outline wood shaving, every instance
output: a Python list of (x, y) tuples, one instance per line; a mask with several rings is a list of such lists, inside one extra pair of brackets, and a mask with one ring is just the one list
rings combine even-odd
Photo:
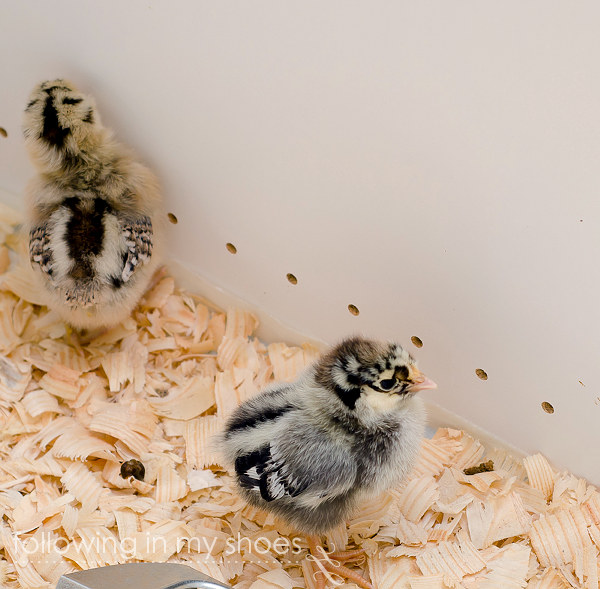
[(531, 456), (526, 457), (523, 462), (531, 486), (541, 491), (548, 500), (552, 494), (554, 487), (554, 482), (555, 474), (546, 458), (540, 454), (536, 454)]
[[(307, 557), (307, 541), (278, 520), (245, 504), (237, 495), (230, 474), (223, 469), (214, 439), (231, 410), (275, 380), (289, 381), (318, 357), (319, 350), (308, 343), (298, 348), (277, 342), (265, 346), (253, 335), (259, 322), (250, 311), (236, 309), (223, 310), (181, 290), (170, 276), (163, 276), (142, 300), (130, 319), (84, 343), (51, 312), (40, 305), (25, 266), (10, 267), (6, 249), (21, 248), (23, 238), (9, 232), (20, 220), (0, 209), (0, 225), (6, 242), (0, 244), (0, 498), (0, 586), (10, 588), (54, 587), (61, 575), (84, 568), (136, 561), (181, 562), (239, 589), (313, 589), (315, 562)], [(600, 493), (584, 480), (554, 470), (540, 453), (520, 460), (499, 449), (489, 449), (463, 431), (441, 427), (432, 438), (423, 440), (419, 461), (407, 482), (362, 506), (348, 523), (326, 535), (329, 549), (363, 547), (366, 556), (349, 564), (380, 589), (598, 588), (600, 536)], [(142, 462), (146, 473), (143, 481), (119, 475), (122, 462), (132, 459)], [(483, 460), (493, 461), (494, 471), (466, 475), (462, 470), (479, 466)]]

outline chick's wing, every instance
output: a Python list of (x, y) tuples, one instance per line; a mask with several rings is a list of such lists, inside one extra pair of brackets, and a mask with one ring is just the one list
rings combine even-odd
[(52, 262), (53, 258), (52, 251), (50, 244), (50, 232), (47, 224), (41, 224), (31, 229), (29, 237), (29, 252), (31, 265), (38, 265), (48, 278), (52, 278)]
[(304, 505), (315, 505), (344, 493), (353, 486), (356, 478), (356, 464), (347, 446), (331, 438), (323, 431), (312, 430), (302, 423), (287, 423), (273, 440), (254, 451), (238, 458), (235, 465), (239, 481), (242, 486), (259, 492), (266, 502), (286, 497), (295, 498)]
[(151, 219), (147, 216), (134, 217), (136, 218), (128, 217), (120, 220), (121, 230), (128, 249), (124, 257), (121, 278), (123, 282), (127, 282), (135, 270), (137, 266), (149, 261), (152, 254), (153, 242), (153, 229)]

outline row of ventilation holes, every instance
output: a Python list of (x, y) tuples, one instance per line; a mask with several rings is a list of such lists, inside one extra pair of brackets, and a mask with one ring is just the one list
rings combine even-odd
[[(360, 312), (357, 306), (353, 304), (349, 304), (347, 307), (350, 314), (354, 316), (359, 316)], [(293, 285), (297, 285), (298, 281), (297, 277), (291, 273), (287, 273), (286, 277), (289, 283)], [(231, 242), (226, 243), (226, 248), (230, 254), (236, 254), (237, 250), (236, 246)], [(418, 337), (414, 336), (412, 340), (416, 347), (422, 347), (422, 342)], [(169, 212), (169, 219), (171, 219), (172, 214)]]
[[(487, 373), (483, 369), (479, 368), (475, 370), (476, 377), (484, 381), (488, 379)], [(547, 413), (551, 414), (554, 413), (554, 407), (548, 402), (544, 401), (541, 405), (542, 409)], [(423, 341), (417, 336), (412, 336), (411, 341), (415, 347), (419, 348), (423, 347)], [(289, 272), (286, 276), (288, 281), (295, 286), (298, 282), (297, 276)], [(358, 308), (353, 304), (349, 304), (348, 309), (351, 314), (355, 316), (358, 316), (360, 312)], [(226, 249), (232, 254), (237, 254), (237, 247), (232, 243), (228, 242), (226, 245)], [(177, 223), (176, 217), (169, 212), (169, 218), (172, 223)]]

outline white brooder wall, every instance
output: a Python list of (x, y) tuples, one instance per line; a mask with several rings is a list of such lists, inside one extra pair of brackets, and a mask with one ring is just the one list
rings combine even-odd
[[(43, 79), (65, 76), (96, 97), (104, 121), (141, 154), (162, 178), (167, 206), (180, 222), (170, 230), (170, 254), (205, 280), (243, 298), (299, 332), (330, 343), (352, 332), (399, 340), (417, 354), (422, 368), (441, 385), (429, 398), (527, 452), (543, 451), (555, 464), (600, 483), (600, 264), (598, 260), (600, 235), (600, 5), (596, 2), (486, 1), (206, 1), (30, 0), (3, 3), (0, 45), (2, 84), (0, 123), (9, 136), (0, 138), (0, 188), (17, 197), (31, 173), (20, 135), (20, 115), (32, 86)], [(415, 351), (410, 336), (420, 336), (425, 346)], [(553, 405), (554, 414), (543, 412), (542, 401)], [(488, 380), (477, 378), (476, 368), (486, 371)], [(225, 248), (228, 242), (238, 247), (234, 256)], [(298, 278), (295, 286), (286, 279), (288, 272)]]

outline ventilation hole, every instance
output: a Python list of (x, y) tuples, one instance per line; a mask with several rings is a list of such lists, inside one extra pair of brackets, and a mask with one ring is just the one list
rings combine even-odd
[(1, 136), (6, 138), (8, 135), (7, 131), (2, 127), (0, 127), (0, 134)]
[(178, 223), (178, 219), (174, 214), (169, 212), (167, 216), (170, 223), (174, 224), (174, 225)]
[(479, 368), (475, 370), (475, 374), (478, 375), (476, 376), (482, 380), (487, 380), (488, 378), (488, 376), (486, 372), (482, 369)]
[(541, 406), (544, 411), (549, 414), (553, 414), (554, 412), (554, 407), (548, 402), (545, 401), (541, 403)]
[(420, 348), (424, 347), (423, 346), (423, 343), (421, 339), (417, 336), (412, 336), (411, 339), (411, 341), (415, 347)]
[(226, 249), (232, 254), (236, 254), (237, 253), (237, 249), (236, 246), (231, 243), (227, 243), (226, 245)]
[(287, 280), (293, 285), (295, 285), (299, 282), (298, 281), (295, 275), (291, 273), (287, 273), (286, 278), (287, 276)]
[(353, 315), (356, 316), (358, 316), (360, 312), (358, 308), (354, 305), (353, 304), (349, 304), (348, 307), (349, 312)]

